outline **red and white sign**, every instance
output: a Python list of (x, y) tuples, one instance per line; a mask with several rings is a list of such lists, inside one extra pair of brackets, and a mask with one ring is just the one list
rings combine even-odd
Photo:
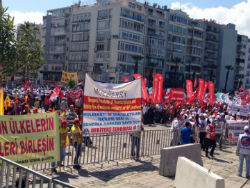
[(231, 144), (232, 143), (236, 144), (238, 140), (239, 134), (243, 134), (244, 132), (244, 126), (249, 125), (248, 121), (238, 120), (229, 120), (227, 121), (228, 131), (228, 140)]
[(170, 91), (167, 96), (164, 97), (165, 100), (163, 101), (167, 102), (171, 101), (182, 102), (184, 100), (184, 96), (185, 90), (180, 88), (170, 88)]
[(137, 79), (131, 82), (127, 83), (120, 84), (102, 83), (93, 81), (88, 74), (86, 74), (84, 95), (83, 116), (83, 129), (84, 133), (103, 133), (120, 132), (124, 132), (141, 131), (141, 125), (142, 107), (141, 90), (142, 85), (141, 79)]

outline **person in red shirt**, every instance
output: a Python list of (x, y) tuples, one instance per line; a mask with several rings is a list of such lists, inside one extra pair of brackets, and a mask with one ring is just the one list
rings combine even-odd
[(212, 120), (208, 120), (208, 123), (206, 127), (205, 145), (205, 147), (206, 157), (210, 157), (208, 155), (208, 150), (211, 145), (211, 147), (210, 156), (213, 157), (214, 151), (216, 146), (216, 142), (215, 131), (216, 127), (219, 122), (216, 121), (215, 118), (210, 119)]

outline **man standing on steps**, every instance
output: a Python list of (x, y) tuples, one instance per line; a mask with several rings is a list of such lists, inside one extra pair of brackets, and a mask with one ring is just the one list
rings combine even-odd
[(242, 172), (244, 159), (246, 160), (246, 178), (249, 178), (249, 170), (250, 152), (250, 141), (249, 126), (245, 126), (244, 129), (244, 134), (240, 134), (238, 139), (237, 146), (236, 155), (239, 156), (239, 163), (238, 172), (238, 176), (242, 176)]

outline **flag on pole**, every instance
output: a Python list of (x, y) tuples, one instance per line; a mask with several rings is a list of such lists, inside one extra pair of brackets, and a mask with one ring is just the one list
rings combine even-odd
[(0, 115), (4, 115), (4, 90), (2, 87), (0, 90)]

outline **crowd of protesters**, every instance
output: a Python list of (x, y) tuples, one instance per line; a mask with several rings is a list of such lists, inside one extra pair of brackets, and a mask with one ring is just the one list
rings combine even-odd
[[(214, 157), (215, 144), (218, 144), (220, 150), (223, 148), (223, 144), (227, 137), (227, 120), (249, 120), (249, 116), (241, 116), (239, 112), (233, 114), (228, 111), (228, 105), (225, 103), (216, 103), (213, 105), (206, 104), (201, 105), (196, 99), (192, 104), (173, 102), (169, 102), (158, 104), (144, 103), (142, 107), (143, 119), (143, 125), (159, 123), (167, 125), (171, 124), (171, 129), (174, 134), (171, 145), (187, 144), (190, 143), (199, 142), (207, 158)], [(78, 169), (80, 168), (79, 159), (81, 152), (82, 142), (86, 145), (92, 145), (91, 141), (89, 137), (83, 137), (82, 127), (81, 126), (83, 101), (83, 90), (81, 84), (73, 90), (66, 88), (60, 88), (60, 92), (56, 97), (52, 97), (54, 90), (55, 89), (46, 87), (23, 89), (25, 88), (4, 89), (4, 99), (5, 115), (22, 115), (57, 111), (60, 116), (60, 123), (61, 125), (59, 130), (60, 134), (60, 156), (61, 162), (57, 165), (60, 167), (65, 157), (66, 153), (65, 149), (71, 141), (75, 149), (74, 168)], [(140, 133), (136, 133), (131, 136), (132, 149), (131, 147), (131, 158), (139, 161), (140, 141)], [(239, 142), (238, 145), (237, 155), (240, 151), (240, 161), (239, 174), (241, 177), (242, 169), (242, 162), (246, 157), (247, 167), (249, 170), (250, 152), (250, 147), (247, 156), (245, 149), (242, 156), (240, 150), (241, 142)], [(245, 137), (248, 136), (250, 143), (249, 128), (245, 127)], [(52, 171), (56, 173), (56, 164), (52, 162)], [(248, 178), (249, 173), (245, 174)], [(73, 93), (77, 90), (77, 93)]]

